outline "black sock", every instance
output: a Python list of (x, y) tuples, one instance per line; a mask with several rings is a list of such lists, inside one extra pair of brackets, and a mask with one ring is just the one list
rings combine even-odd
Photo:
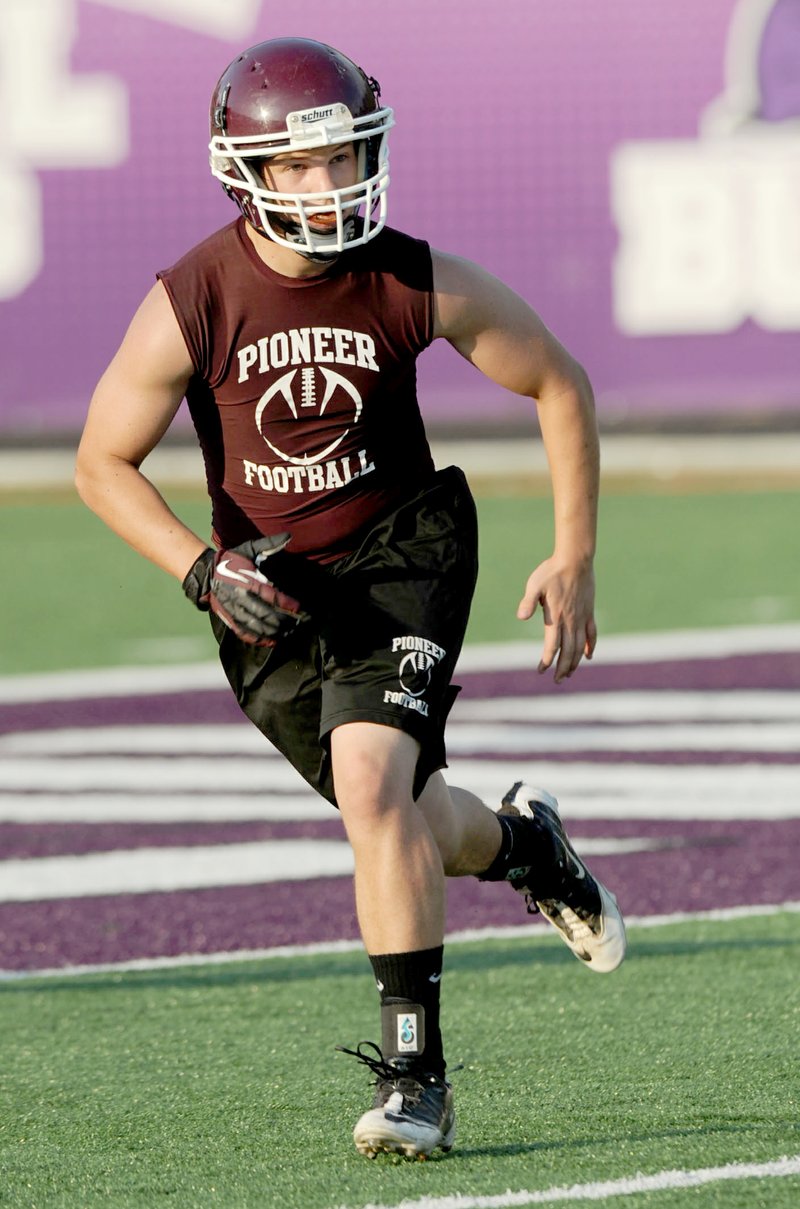
[(477, 876), (482, 881), (502, 881), (525, 877), (537, 859), (531, 841), (537, 832), (530, 826), (529, 820), (512, 815), (497, 815), (502, 831), (502, 836), (499, 851), (488, 868)]
[(440, 1027), (440, 991), (443, 957), (443, 945), (432, 949), (369, 956), (381, 997), (382, 1049), (386, 1058), (407, 1056), (427, 1072), (444, 1077), (445, 1065)]

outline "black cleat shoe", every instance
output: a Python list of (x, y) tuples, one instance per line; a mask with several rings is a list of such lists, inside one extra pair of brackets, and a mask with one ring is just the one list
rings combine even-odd
[(524, 895), (530, 913), (540, 912), (558, 931), (571, 951), (592, 970), (603, 973), (614, 971), (621, 963), (626, 953), (626, 937), (624, 923), (614, 895), (595, 879), (573, 849), (562, 824), (556, 799), (546, 791), (531, 788), (518, 781), (504, 797), (498, 814), (514, 815), (531, 820), (532, 825), (538, 829), (537, 846), (553, 852), (550, 867), (520, 870), (521, 875), (510, 879), (515, 890)]
[[(356, 1147), (360, 1153), (373, 1158), (379, 1153), (396, 1153), (425, 1160), (437, 1147), (446, 1152), (452, 1148), (455, 1134), (455, 1115), (451, 1086), (441, 1077), (421, 1071), (409, 1057), (384, 1059), (380, 1049), (371, 1042), (361, 1042), (355, 1051), (339, 1046), (338, 1051), (357, 1057), (376, 1074), (374, 1106), (362, 1116), (354, 1128), (353, 1135)], [(375, 1050), (376, 1058), (362, 1051), (365, 1045)]]

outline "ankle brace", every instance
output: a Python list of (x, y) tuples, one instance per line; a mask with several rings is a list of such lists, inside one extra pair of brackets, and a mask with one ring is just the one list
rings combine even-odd
[(529, 822), (514, 815), (497, 815), (502, 831), (501, 843), (497, 854), (488, 868), (477, 876), (479, 881), (503, 881), (525, 877), (532, 867), (533, 861), (530, 842), (531, 834)]
[(421, 1056), (426, 1049), (425, 1010), (423, 1006), (408, 1000), (387, 998), (382, 1002), (381, 1011), (382, 1052), (385, 1058), (404, 1057), (416, 1058)]
[(440, 994), (443, 946), (432, 949), (370, 956), (381, 999), (382, 1049), (385, 1057), (411, 1057), (431, 1073), (444, 1077), (445, 1065), (440, 1027)]

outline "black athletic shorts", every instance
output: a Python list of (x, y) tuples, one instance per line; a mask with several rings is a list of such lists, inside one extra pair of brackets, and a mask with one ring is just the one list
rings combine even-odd
[(354, 552), (324, 569), (331, 574), (338, 603), (330, 618), (306, 623), (271, 649), (244, 644), (212, 614), (211, 618), (225, 672), (244, 713), (314, 788), (335, 805), (328, 736), (337, 725), (355, 721), (368, 721), (394, 727), (412, 735), (421, 744), (413, 791), (417, 797), (432, 773), (446, 764), (443, 726), (458, 689), (451, 680), (466, 628), (477, 572), (477, 527), (474, 503), (463, 473), (455, 466), (436, 473), (426, 488), (376, 524)]

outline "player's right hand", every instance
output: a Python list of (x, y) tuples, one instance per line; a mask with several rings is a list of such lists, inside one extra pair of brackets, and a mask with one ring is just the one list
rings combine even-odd
[(200, 555), (183, 581), (183, 591), (199, 610), (214, 612), (240, 640), (250, 645), (271, 647), (309, 618), (298, 601), (280, 590), (271, 582), (262, 569), (271, 555), (283, 550), (289, 540), (289, 533), (245, 542), (233, 549), (217, 551), (209, 547)]

